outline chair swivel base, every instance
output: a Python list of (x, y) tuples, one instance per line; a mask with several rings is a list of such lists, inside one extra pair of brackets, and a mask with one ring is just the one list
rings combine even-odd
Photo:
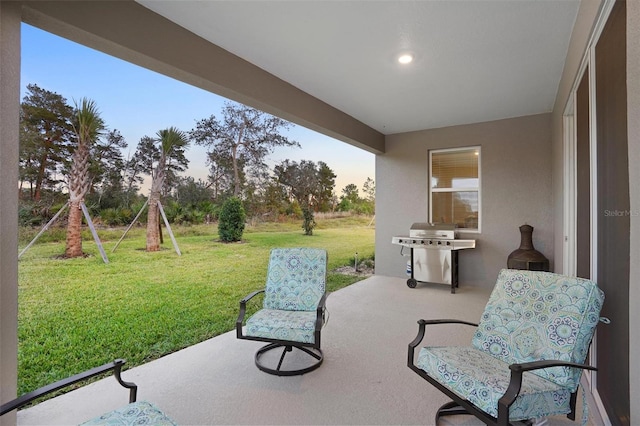
[[(261, 371), (278, 376), (288, 376), (301, 375), (317, 369), (323, 363), (323, 354), (320, 348), (305, 347), (301, 346), (289, 345), (278, 343), (270, 343), (257, 351), (255, 355), (255, 364)], [(282, 369), (282, 365), (286, 354), (293, 351), (294, 348), (308, 355), (311, 359), (311, 364), (307, 363), (305, 367), (297, 369)], [(275, 369), (272, 368), (265, 365), (263, 355), (280, 348), (284, 349), (283, 350)]]
[(439, 408), (436, 413), (435, 420), (435, 425), (437, 425), (440, 418), (443, 417), (453, 415), (468, 415), (470, 414), (465, 408), (461, 407), (456, 401), (451, 401), (446, 403)]
[[(466, 409), (453, 400), (444, 404), (437, 410), (435, 418), (435, 425), (437, 426), (440, 418), (447, 416), (458, 415), (474, 415)], [(525, 426), (532, 426), (532, 420), (526, 420), (522, 421), (509, 422), (510, 425)]]

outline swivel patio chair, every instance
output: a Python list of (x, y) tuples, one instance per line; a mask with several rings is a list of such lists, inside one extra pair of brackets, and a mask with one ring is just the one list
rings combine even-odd
[[(419, 320), (418, 334), (408, 347), (408, 365), (411, 369), (453, 400), (439, 408), (436, 417), (436, 424), (441, 416), (459, 414), (472, 414), (488, 425), (507, 425), (517, 421), (529, 421), (550, 416), (566, 414), (569, 419), (575, 420), (577, 390), (583, 369), (597, 370), (584, 364), (597, 323), (606, 319), (599, 317), (605, 295), (593, 281), (545, 272), (503, 269), (499, 274), (497, 282), (478, 325), (461, 320)], [(470, 346), (458, 347), (422, 347), (414, 364), (416, 348), (424, 338), (426, 325), (465, 324), (477, 327)]]
[[(325, 302), (328, 294), (325, 289), (327, 266), (327, 254), (325, 250), (310, 248), (280, 248), (271, 250), (265, 289), (255, 291), (240, 301), (240, 311), (236, 324), (237, 338), (242, 339), (269, 342), (265, 346), (258, 350), (255, 356), (255, 362), (258, 368), (266, 373), (282, 376), (300, 375), (317, 369), (323, 361), (323, 354), (321, 348), (321, 330), (325, 322)], [(264, 292), (263, 307), (247, 319), (243, 331), (243, 324), (249, 300)], [(286, 355), (295, 351), (294, 362), (283, 364)], [(273, 360), (273, 352), (283, 349), (276, 366)]]

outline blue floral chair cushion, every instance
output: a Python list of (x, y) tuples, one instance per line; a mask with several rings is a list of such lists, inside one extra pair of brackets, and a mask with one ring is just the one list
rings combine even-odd
[[(498, 417), (498, 401), (506, 391), (509, 384), (510, 372), (507, 363), (496, 358), (486, 352), (470, 347), (430, 347), (421, 349), (416, 365), (460, 396), (494, 417)], [(509, 420), (522, 420), (568, 413), (571, 411), (570, 403), (571, 391), (537, 375), (528, 372), (523, 375), (521, 392), (509, 410)]]
[(265, 292), (264, 309), (296, 311), (312, 311), (316, 309), (321, 298), (325, 292), (327, 256), (326, 250), (310, 248), (288, 248), (284, 249), (275, 249), (271, 251)]
[[(327, 267), (327, 253), (324, 249), (306, 248), (275, 248), (271, 250), (265, 288), (252, 292), (240, 301), (240, 308), (236, 324), (236, 335), (238, 339), (256, 340), (270, 343), (256, 351), (255, 362), (259, 369), (270, 374), (281, 376), (289, 376), (305, 374), (318, 368), (323, 362), (323, 354), (321, 348), (321, 331), (326, 319), (326, 299), (328, 295), (325, 291)], [(247, 303), (257, 295), (264, 293), (263, 307), (245, 321), (247, 310)], [(307, 361), (300, 364), (284, 362), (286, 354), (294, 350), (298, 353), (305, 355)], [(261, 357), (266, 353), (281, 349), (282, 353), (276, 366), (269, 357)]]
[[(472, 346), (493, 356), (509, 364), (543, 360), (556, 360), (580, 363), (585, 361), (592, 335), (599, 321), (599, 315), (604, 299), (604, 294), (593, 281), (545, 272), (503, 269), (499, 276), (472, 341)], [(578, 385), (582, 370), (564, 367), (553, 367), (533, 372), (559, 385), (568, 387), (574, 391)]]
[(131, 403), (125, 406), (83, 423), (82, 426), (115, 426), (138, 425), (169, 426), (174, 426), (177, 424), (159, 409), (149, 402), (143, 401)]
[[(499, 417), (499, 400), (505, 395), (511, 379), (510, 365), (547, 360), (552, 360), (582, 364), (585, 360), (592, 336), (600, 319), (599, 315), (604, 299), (604, 293), (590, 280), (538, 271), (512, 270), (503, 269), (500, 274), (470, 345), (465, 347), (424, 347), (419, 352), (415, 369), (481, 410), (495, 418)], [(524, 420), (573, 412), (572, 393), (576, 392), (582, 369), (555, 366), (523, 372), (521, 390), (509, 408), (509, 420)], [(413, 358), (412, 351), (422, 338), (421, 334), (410, 345), (410, 366)]]
[(288, 311), (268, 309), (262, 309), (248, 319), (246, 325), (246, 335), (249, 336), (278, 340), (285, 340), (306, 343), (314, 343), (314, 336), (316, 317), (316, 311)]

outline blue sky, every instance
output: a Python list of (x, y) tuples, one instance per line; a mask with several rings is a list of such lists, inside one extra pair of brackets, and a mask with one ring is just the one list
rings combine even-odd
[[(70, 105), (83, 97), (94, 99), (109, 129), (118, 129), (129, 144), (123, 155), (133, 154), (140, 138), (144, 136), (154, 136), (157, 131), (172, 126), (188, 131), (195, 127), (196, 121), (214, 115), (220, 118), (224, 98), (83, 46), (30, 26), (22, 24), (22, 37), (21, 99), (25, 94), (27, 84), (36, 84), (42, 88), (63, 95)], [(337, 175), (335, 192), (339, 196), (344, 185), (355, 183), (360, 190), (367, 177), (375, 179), (374, 155), (329, 137), (296, 125), (289, 131), (288, 136), (301, 144), (302, 149), (286, 148), (279, 149), (270, 156), (269, 164), (276, 164), (285, 159), (296, 160), (324, 161)], [(186, 155), (190, 160), (188, 175), (205, 180), (207, 175), (205, 148), (192, 145)]]

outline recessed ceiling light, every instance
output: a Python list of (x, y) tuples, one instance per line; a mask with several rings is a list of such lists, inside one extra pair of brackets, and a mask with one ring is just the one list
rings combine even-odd
[(398, 57), (398, 62), (401, 64), (408, 64), (412, 62), (413, 60), (413, 55), (409, 54), (403, 54)]

